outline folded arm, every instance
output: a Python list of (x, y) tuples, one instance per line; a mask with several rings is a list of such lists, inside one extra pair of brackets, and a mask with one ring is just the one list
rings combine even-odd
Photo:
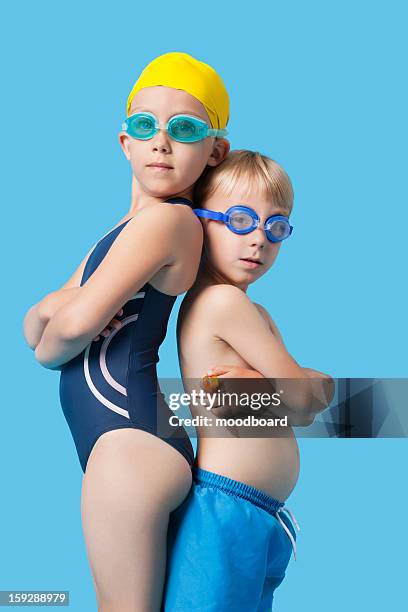
[(61, 288), (48, 294), (39, 302), (31, 307), (28, 311), (24, 319), (23, 326), (23, 331), (27, 344), (34, 350), (40, 341), (45, 328), (48, 323), (60, 307), (66, 305), (75, 295), (80, 285), (84, 269), (89, 256), (94, 247), (92, 248), (83, 259), (74, 273)]
[[(326, 402), (322, 402), (321, 382), (316, 375), (321, 373), (302, 368), (288, 352), (276, 327), (266, 311), (261, 307), (251, 302), (247, 295), (238, 288), (228, 285), (219, 285), (207, 289), (213, 294), (207, 296), (207, 304), (211, 303), (212, 326), (217, 337), (229, 344), (254, 371), (254, 377), (262, 376), (267, 379), (273, 379), (273, 388), (284, 391), (281, 396), (282, 404), (271, 409), (278, 418), (287, 414), (291, 425), (307, 425), (312, 423), (316, 413), (326, 408), (332, 398), (325, 396)], [(310, 372), (315, 372), (313, 381)]]
[[(303, 373), (311, 380), (312, 398), (312, 402), (310, 406), (309, 425), (314, 419), (315, 415), (324, 410), (330, 405), (333, 399), (335, 391), (335, 384), (331, 376), (315, 369), (302, 367)], [(262, 305), (255, 304), (258, 310), (268, 324), (271, 331), (277, 339), (280, 344), (285, 348), (285, 346), (281, 335), (276, 325), (270, 315)]]
[(122, 306), (164, 266), (173, 265), (182, 244), (182, 234), (186, 227), (186, 213), (180, 211), (179, 207), (158, 205), (141, 211), (123, 229), (98, 267), (83, 286), (79, 288), (76, 296), (65, 305), (58, 309), (46, 326), (41, 339), (35, 350), (37, 360), (47, 368), (54, 369), (78, 355), (107, 325)]

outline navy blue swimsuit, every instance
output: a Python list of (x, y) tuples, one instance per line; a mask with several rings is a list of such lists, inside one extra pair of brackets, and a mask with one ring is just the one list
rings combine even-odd
[[(158, 384), (156, 366), (159, 360), (158, 350), (165, 337), (169, 318), (176, 296), (166, 295), (147, 283), (123, 306), (122, 325), (120, 329), (111, 331), (110, 335), (92, 342), (77, 356), (61, 367), (60, 388), (61, 405), (75, 443), (81, 466), (84, 472), (90, 453), (96, 441), (104, 432), (122, 428), (134, 428), (143, 430), (161, 438), (180, 452), (191, 466), (194, 458), (191, 442), (183, 427), (169, 425), (169, 418), (173, 413), (168, 406)], [(114, 241), (130, 219), (111, 231), (98, 242), (87, 261), (81, 281), (81, 287), (97, 268), (109, 250)], [(193, 205), (186, 198), (171, 198), (166, 202)]]

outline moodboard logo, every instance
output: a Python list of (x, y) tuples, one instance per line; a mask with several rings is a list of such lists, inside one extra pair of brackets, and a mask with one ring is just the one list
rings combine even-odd
[[(188, 402), (187, 397), (205, 397), (198, 392), (202, 389), (202, 381), (198, 379), (179, 379), (160, 378), (158, 392), (161, 398), (166, 400), (169, 407), (167, 414), (158, 403), (157, 419), (158, 435), (178, 435), (174, 428), (178, 421), (192, 438), (197, 436), (196, 426), (200, 428), (200, 436), (226, 437), (225, 425), (236, 431), (240, 427), (245, 428), (245, 437), (284, 437), (286, 426), (288, 436), (292, 435), (292, 427), (297, 437), (320, 438), (408, 438), (408, 378), (333, 378), (335, 387), (333, 399), (327, 407), (322, 404), (312, 423), (299, 426), (288, 427), (291, 423), (290, 410), (285, 409), (285, 399), (296, 397), (296, 392), (302, 392), (308, 383), (303, 379), (219, 379), (220, 387), (213, 395), (213, 401), (205, 401), (197, 405), (197, 401)], [(259, 398), (263, 394), (271, 397), (270, 404), (254, 408), (247, 400), (240, 402), (243, 397)], [(239, 398), (235, 403), (217, 403), (217, 399), (222, 397), (222, 392), (229, 398), (234, 392)], [(227, 417), (228, 423), (218, 421), (213, 417)], [(180, 402), (174, 398), (184, 398)], [(285, 426), (285, 416), (289, 418)], [(195, 389), (196, 396), (190, 392)]]

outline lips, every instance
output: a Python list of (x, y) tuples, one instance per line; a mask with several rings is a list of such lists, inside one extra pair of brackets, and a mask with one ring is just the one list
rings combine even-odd
[(248, 257), (250, 258), (241, 258), (241, 261), (243, 261), (255, 263), (259, 265), (263, 265), (263, 263), (260, 259), (256, 258)]
[(155, 162), (151, 162), (153, 163), (147, 164), (147, 167), (153, 167), (169, 169), (173, 169), (174, 168), (170, 165), (165, 163)]
[(247, 268), (249, 268), (254, 269), (264, 264), (258, 259), (254, 258), (240, 258), (240, 262), (241, 260)]

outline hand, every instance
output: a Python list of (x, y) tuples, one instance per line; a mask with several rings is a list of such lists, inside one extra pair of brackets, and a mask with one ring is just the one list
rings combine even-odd
[(202, 387), (205, 391), (210, 393), (215, 391), (220, 388), (219, 378), (232, 378), (236, 379), (249, 378), (265, 378), (258, 371), (240, 366), (234, 365), (222, 365), (209, 368), (206, 375), (202, 379)]
[[(202, 379), (201, 384), (202, 389), (208, 393), (215, 393), (218, 391), (224, 393), (233, 393), (240, 394), (245, 393), (262, 392), (270, 394), (275, 391), (270, 381), (256, 370), (236, 365), (221, 365), (210, 368)], [(214, 406), (212, 410), (216, 416), (226, 417), (224, 418), (246, 416), (255, 412), (249, 407), (234, 404)], [(255, 382), (251, 383), (249, 379), (259, 379)], [(261, 409), (257, 414), (265, 411)], [(228, 383), (226, 379), (232, 379)], [(262, 383), (260, 379), (263, 379)]]
[[(101, 331), (99, 335), (94, 338), (93, 341), (98, 341), (102, 335), (104, 338), (109, 336), (112, 330), (112, 329), (109, 328), (120, 329), (122, 325), (122, 322), (115, 318), (113, 318), (107, 326)], [(123, 313), (123, 308), (121, 308), (115, 316), (121, 316)]]

